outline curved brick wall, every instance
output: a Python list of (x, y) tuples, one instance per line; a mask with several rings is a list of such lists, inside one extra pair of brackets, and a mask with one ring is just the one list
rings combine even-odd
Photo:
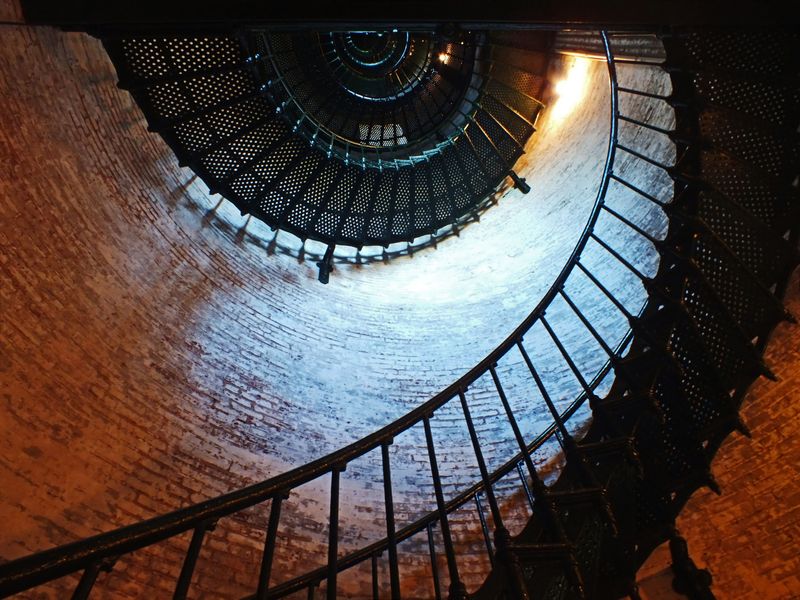
[[(476, 224), (431, 249), (381, 265), (339, 267), (328, 286), (318, 285), (314, 266), (265, 251), (271, 232), (238, 216), (177, 165), (161, 139), (146, 132), (143, 119), (129, 97), (115, 88), (115, 76), (99, 42), (84, 35), (8, 26), (0, 31), (1, 162), (0, 279), (0, 428), (9, 434), (0, 452), (0, 517), (5, 527), (0, 557), (9, 559), (178, 508), (293, 468), (385, 425), (451, 383), (499, 343), (533, 307), (567, 258), (593, 201), (605, 151), (609, 115), (604, 64), (592, 66), (586, 103), (559, 126), (545, 112), (522, 171), (535, 190), (525, 197), (512, 190)], [(265, 505), (222, 523), (206, 544), (194, 588), (201, 597), (237, 597), (253, 590), (268, 510)], [(286, 502), (274, 577), (279, 581), (325, 559), (328, 480), (305, 485)], [(354, 548), (383, 536), (382, 490), (374, 484), (381, 457), (375, 452), (347, 468), (342, 481), (341, 548)], [(125, 598), (148, 586), (154, 597), (167, 596), (188, 538), (124, 559), (98, 590), (97, 597)], [(392, 455), (397, 519), (400, 526), (434, 507), (421, 427), (397, 438)], [(467, 484), (476, 473), (459, 407), (447, 406), (433, 419), (438, 453), (448, 495)], [(489, 381), (481, 381), (467, 394), (491, 468), (514, 452)], [(498, 370), (527, 435), (542, 431), (550, 421), (517, 355), (500, 363)], [(569, 401), (579, 388), (541, 330), (534, 330), (525, 340), (557, 402)], [(488, 567), (471, 505), (453, 518), (459, 558), (469, 584), (476, 585)], [(602, 354), (559, 304), (547, 315), (589, 379), (604, 362)], [(578, 277), (567, 285), (609, 340), (619, 340), (625, 326)], [(633, 309), (642, 302), (642, 291), (590, 246), (584, 258)], [(405, 555), (401, 576), (409, 597), (430, 595), (426, 554)], [(498, 486), (513, 529), (524, 523), (516, 479)], [(628, 256), (646, 269), (655, 268), (653, 251), (638, 238), (617, 240)], [(670, 144), (626, 130), (633, 143), (669, 160)], [(366, 569), (342, 576), (342, 593), (360, 596)], [(637, 219), (655, 232), (663, 229), (663, 214), (637, 207)], [(656, 90), (664, 80), (643, 69), (627, 75)], [(610, 201), (629, 212), (637, 201), (612, 187)], [(29, 597), (61, 597), (58, 583)], [(558, 463), (552, 444), (542, 452), (540, 463)], [(655, 177), (629, 161), (638, 178)], [(613, 235), (611, 221), (598, 226)]]

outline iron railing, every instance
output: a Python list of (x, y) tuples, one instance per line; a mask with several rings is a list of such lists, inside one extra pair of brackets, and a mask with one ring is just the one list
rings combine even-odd
[[(641, 280), (650, 290), (658, 287), (594, 229), (600, 215), (606, 213), (657, 246), (661, 241), (604, 202), (612, 180), (629, 188), (645, 201), (663, 205), (654, 195), (623, 178), (615, 169), (618, 152), (626, 152), (666, 170), (672, 168), (619, 143), (619, 122), (635, 120), (620, 113), (619, 94), (650, 95), (647, 91), (618, 86), (615, 60), (609, 40), (613, 34), (600, 32), (608, 67), (610, 98), (610, 127), (605, 163), (591, 213), (575, 247), (554, 282), (530, 314), (505, 341), (462, 377), (424, 404), (384, 428), (340, 450), (281, 475), (165, 515), (0, 565), (0, 590), (4, 596), (38, 586), (65, 575), (82, 571), (82, 576), (72, 598), (87, 599), (101, 571), (109, 570), (117, 558), (190, 531), (192, 536), (172, 597), (185, 598), (204, 539), (220, 519), (269, 500), (271, 504), (255, 599), (279, 598), (307, 588), (312, 596), (315, 588), (325, 580), (328, 598), (336, 598), (338, 574), (367, 561), (372, 561), (373, 589), (378, 590), (375, 562), (379, 554), (388, 552), (391, 598), (400, 598), (397, 544), (416, 534), (425, 533), (428, 537), (435, 590), (438, 598), (442, 578), (437, 569), (433, 531), (437, 526), (443, 538), (451, 596), (458, 597), (463, 590), (448, 520), (450, 513), (469, 502), (476, 503), (490, 558), (500, 556), (504, 527), (493, 485), (503, 477), (516, 471), (533, 511), (542, 515), (552, 526), (556, 540), (570, 551), (570, 541), (561, 529), (548, 497), (549, 491), (534, 466), (532, 454), (554, 435), (569, 457), (574, 451), (575, 442), (565, 424), (587, 400), (597, 410), (595, 390), (612, 368), (617, 376), (635, 383), (637, 377), (621, 362), (637, 329), (636, 317), (580, 258), (590, 240), (605, 250), (609, 258)], [(330, 515), (327, 565), (272, 587), (271, 581), (282, 503), (297, 487), (323, 477), (330, 477)], [(378, 448), (382, 455), (386, 522), (386, 537), (346, 556), (338, 556), (339, 476), (352, 461)], [(395, 525), (389, 449), (399, 434), (421, 424), (424, 429), (437, 509), (399, 530)], [(445, 502), (430, 420), (438, 409), (451, 402), (460, 403), (480, 472), (480, 481)], [(511, 427), (519, 451), (498, 470), (488, 471), (465, 393), (475, 381), (488, 374), (495, 386), (497, 398)], [(525, 440), (506, 397), (496, 366), (499, 360), (513, 352), (520, 354), (552, 417), (552, 424), (534, 440)], [(559, 412), (524, 344), (524, 337), (536, 323), (544, 327), (582, 390), (565, 411)], [(604, 366), (588, 381), (546, 317), (547, 309), (556, 298), (565, 301), (574, 316), (608, 356)], [(629, 330), (614, 347), (598, 332), (565, 289), (568, 278), (577, 271), (585, 275), (631, 325)], [(496, 533), (493, 554), (483, 501), (487, 502)], [(579, 571), (569, 575), (576, 590), (583, 586)]]
[[(291, 41), (297, 34), (268, 34), (245, 30), (237, 33), (188, 40), (187, 46), (177, 50), (162, 36), (105, 37), (104, 43), (118, 71), (120, 87), (129, 91), (143, 110), (150, 129), (159, 133), (174, 151), (180, 163), (191, 168), (215, 193), (220, 193), (242, 211), (267, 223), (272, 228), (327, 244), (384, 246), (429, 235), (459, 226), (467, 215), (477, 213), (508, 177), (523, 192), (529, 189), (513, 168), (532, 132), (541, 102), (517, 93), (515, 101), (504, 100), (496, 89), (515, 89), (516, 81), (507, 68), (502, 74), (484, 56), (489, 46), (482, 40), (464, 57), (441, 40), (435, 51), (449, 63), (463, 63), (452, 89), (439, 93), (446, 69), (425, 64), (425, 84), (418, 84), (409, 96), (420, 96), (423, 107), (403, 105), (402, 100), (357, 102), (335, 82), (325, 87), (295, 63), (311, 59), (291, 46), (277, 53), (268, 40), (282, 35)], [(409, 144), (394, 144), (392, 148), (355, 143), (353, 130), (365, 126), (367, 135), (395, 122), (403, 121)], [(279, 65), (281, 55), (291, 57), (289, 64)], [(205, 55), (201, 61), (192, 52)]]

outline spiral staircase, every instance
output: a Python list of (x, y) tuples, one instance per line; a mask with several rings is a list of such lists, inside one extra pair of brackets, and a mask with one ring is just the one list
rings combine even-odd
[[(609, 69), (611, 116), (606, 163), (591, 216), (571, 256), (543, 299), (505, 342), (451, 386), (401, 419), (335, 453), (271, 479), (147, 521), (0, 565), (0, 597), (28, 591), (67, 574), (82, 573), (72, 598), (87, 598), (118, 559), (190, 531), (192, 535), (172, 597), (190, 596), (194, 571), (207, 539), (219, 520), (268, 501), (270, 508), (254, 599), (313, 596), (323, 585), (327, 598), (337, 598), (337, 576), (348, 569), (371, 563), (373, 597), (404, 595), (398, 565), (400, 543), (420, 534), (427, 540), (431, 558), (432, 598), (637, 598), (635, 573), (656, 546), (671, 541), (677, 588), (693, 598), (712, 598), (708, 574), (694, 567), (674, 521), (693, 492), (704, 486), (718, 490), (710, 467), (721, 442), (733, 432), (749, 435), (738, 413), (746, 391), (755, 378), (773, 376), (761, 358), (773, 327), (793, 317), (780, 304), (786, 283), (798, 260), (798, 153), (800, 37), (793, 32), (657, 31), (664, 56), (647, 57), (624, 51), (617, 42), (632, 35), (602, 31), (593, 42), (604, 54)], [(288, 33), (256, 30), (201, 36), (111, 35), (103, 39), (123, 87), (133, 95), (151, 126), (211, 189), (274, 228), (323, 243), (330, 249), (320, 263), (320, 281), (328, 281), (334, 246), (387, 245), (454, 228), (509, 182), (525, 192), (527, 185), (513, 170), (535, 128), (553, 35), (548, 31), (412, 31)], [(301, 485), (324, 477), (331, 481), (327, 565), (273, 585), (273, 565), (283, 502)], [(382, 454), (386, 536), (347, 555), (338, 551), (339, 482), (349, 463), (373, 450)], [(389, 453), (395, 437), (415, 426), (424, 430), (437, 510), (399, 529), (395, 523)], [(446, 500), (430, 422), (435, 412), (450, 403), (461, 407), (477, 465), (479, 482)], [(482, 376), (492, 380), (499, 412), (508, 422), (519, 452), (499, 469), (488, 469), (466, 392)], [(552, 425), (534, 440), (523, 436), (496, 365), (510, 353), (518, 353), (552, 417)], [(466, 503), (476, 503), (492, 567), (482, 586), (469, 594), (460, 574), (448, 518)], [(535, 327), (548, 334), (581, 390), (565, 411), (557, 407), (523, 338)], [(582, 371), (546, 313), (556, 301), (567, 307), (575, 323), (594, 339), (606, 365), (590, 379)], [(612, 342), (597, 329), (569, 288), (574, 277), (587, 279), (629, 325), (628, 333)], [(632, 312), (584, 257), (589, 245), (642, 284), (648, 295), (644, 308)], [(595, 226), (602, 215), (651, 243), (659, 258), (657, 274), (650, 276)], [(659, 236), (605, 201), (609, 186), (622, 186), (668, 215), (668, 232)], [(516, 473), (532, 516), (520, 534), (510, 535), (494, 489), (498, 480)], [(629, 145), (619, 134), (627, 124), (670, 138), (677, 159), (668, 165)], [(672, 179), (674, 196), (666, 201), (620, 174), (622, 160), (636, 160)], [(671, 94), (629, 87), (618, 77), (619, 69), (656, 69), (670, 76)], [(534, 461), (535, 451), (555, 438), (567, 461), (556, 483), (546, 484)], [(651, 100), (655, 109), (639, 115), (625, 114), (621, 99), (635, 96)], [(593, 416), (589, 430), (579, 436), (569, 420), (587, 403)], [(664, 129), (657, 116), (674, 109), (675, 127)], [(379, 581), (377, 561), (383, 556), (388, 563), (388, 581)], [(600, 384), (609, 373), (615, 378), (609, 392), (599, 394)], [(444, 552), (447, 567), (440, 571), (436, 552)]]
[(534, 129), (545, 79), (547, 34), (527, 35), (522, 50), (508, 33), (412, 31), (360, 32), (272, 32), (255, 30), (239, 34), (167, 40), (157, 37), (110, 37), (103, 41), (118, 70), (121, 88), (131, 91), (147, 118), (149, 127), (166, 139), (181, 163), (196, 172), (214, 193), (220, 193), (241, 210), (280, 230), (327, 244), (329, 250), (321, 265), (320, 280), (326, 283), (335, 246), (383, 246), (440, 234), (479, 212), (508, 175), (523, 192), (530, 188), (512, 169)]

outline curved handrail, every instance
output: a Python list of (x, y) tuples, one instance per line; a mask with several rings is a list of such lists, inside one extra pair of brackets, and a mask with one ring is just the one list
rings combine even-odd
[[(200, 64), (186, 72), (144, 77), (140, 68), (147, 62), (150, 50), (137, 43), (133, 51), (116, 37), (100, 37), (117, 70), (120, 88), (128, 90), (139, 105), (151, 131), (158, 133), (174, 152), (180, 164), (189, 167), (215, 194), (220, 193), (242, 213), (266, 223), (273, 231), (291, 234), (305, 244), (306, 239), (329, 247), (342, 246), (360, 251), (365, 246), (385, 248), (391, 244), (440, 237), (441, 231), (457, 230), (468, 213), (477, 214), (486, 204), (486, 198), (498, 192), (514, 162), (524, 151), (524, 142), (509, 131), (512, 123), (526, 122), (523, 138), (531, 136), (537, 110), (519, 110), (494, 94), (489, 94), (498, 108), (489, 111), (475, 105), (466, 113), (460, 103), (458, 120), (445, 119), (447, 133), (436, 149), (415, 152), (407, 166), (418, 165), (424, 177), (406, 178), (407, 173), (396, 172), (401, 165), (393, 159), (367, 163), (365, 156), (343, 156), (332, 180), (319, 181), (318, 176), (331, 164), (326, 147), (320, 147), (320, 136), (304, 127), (307, 120), (289, 116), (286, 109), (297, 105), (289, 85), (287, 98), (281, 93), (283, 76), (273, 72), (270, 50), (251, 43), (255, 29), (231, 29), (223, 38), (238, 45), (239, 55), (222, 66), (210, 67)], [(209, 84), (227, 88), (226, 77), (230, 73), (241, 80), (229, 97), (200, 100), (206, 93), (186, 87), (187, 78), (208, 78)], [(277, 148), (300, 135), (311, 144), (292, 144), (287, 161), (265, 179), (258, 174), (257, 165), (269, 160)], [(224, 111), (253, 102), (259, 107), (245, 108), (246, 120), (218, 131), (208, 119), (214, 113), (224, 120)], [(395, 200), (406, 191), (429, 195), (428, 212), (424, 217), (410, 216), (409, 207)], [(193, 109), (173, 115), (157, 97), (165, 84), (170, 88), (169, 98), (181, 103), (188, 98)], [(326, 207), (334, 188), (348, 197), (332, 223)], [(187, 139), (182, 132), (200, 127), (210, 137), (208, 143), (197, 145)], [(240, 155), (237, 143), (245, 137), (258, 141), (247, 155)], [(236, 168), (223, 167), (213, 156), (238, 155)], [(490, 137), (473, 118), (479, 111), (493, 124)], [(263, 180), (253, 195), (240, 186), (252, 176)], [(482, 175), (466, 174), (463, 165), (476, 161)], [(367, 187), (374, 184), (383, 186), (362, 206)], [(327, 248), (311, 261), (329, 263), (330, 257)], [(462, 126), (450, 131), (464, 117), (471, 119), (469, 133)], [(465, 98), (472, 98), (477, 88), (470, 79)], [(279, 244), (275, 236), (265, 247), (270, 254)], [(280, 205), (262, 200), (277, 193), (281, 198)], [(524, 191), (528, 187), (511, 172), (515, 185)], [(288, 177), (303, 180), (284, 189)], [(147, 35), (135, 35), (128, 40), (140, 42)], [(382, 262), (395, 254), (379, 252)], [(507, 116), (499, 122), (494, 113), (498, 110)], [(478, 153), (475, 140), (486, 147)], [(389, 197), (386, 207), (378, 195)], [(193, 65), (196, 58), (182, 54)], [(306, 257), (301, 248), (298, 258)]]
[[(345, 162), (368, 164), (374, 168), (399, 168), (403, 166), (412, 166), (418, 162), (426, 160), (426, 156), (433, 152), (438, 153), (447, 148), (452, 143), (452, 138), (437, 141), (433, 146), (426, 148), (420, 147), (420, 140), (413, 141), (403, 148), (403, 154), (409, 154), (401, 159), (391, 154), (397, 154), (397, 150), (385, 153), (381, 146), (371, 146), (358, 140), (346, 137), (343, 133), (334, 131), (329, 126), (310, 117), (308, 111), (290, 87), (284, 83), (283, 71), (276, 61), (276, 55), (269, 42), (265, 40), (268, 61), (277, 77), (275, 81), (281, 81), (281, 101), (279, 106), (293, 105), (294, 109), (292, 116), (297, 118), (294, 127), (301, 129), (309, 126), (314, 132), (311, 136), (306, 136), (314, 147), (327, 154), (330, 159), (332, 155)], [(458, 112), (458, 103), (476, 104), (473, 101), (467, 101), (463, 92), (461, 97), (445, 120)], [(476, 57), (480, 56), (480, 51), (486, 44), (485, 40), (477, 40), (474, 47)], [(369, 151), (370, 157), (367, 163), (366, 151)], [(473, 75), (470, 69), (468, 74), (471, 79)], [(433, 30), (423, 33), (433, 34)], [(467, 88), (473, 87), (469, 83)], [(286, 115), (285, 109), (281, 111)], [(385, 159), (384, 154), (389, 155)]]
[[(0, 593), (13, 593), (83, 569), (87, 573), (98, 564), (214, 522), (220, 518), (257, 504), (286, 495), (293, 489), (327, 474), (340, 471), (353, 460), (381, 446), (390, 446), (394, 437), (433, 415), (435, 411), (461, 394), (497, 364), (498, 360), (523, 340), (524, 336), (543, 315), (545, 310), (560, 292), (579, 259), (594, 229), (608, 190), (618, 143), (618, 119), (619, 115), (616, 70), (607, 32), (601, 33), (608, 63), (611, 101), (610, 132), (605, 163), (599, 188), (589, 217), (578, 242), (555, 280), (533, 310), (503, 342), (464, 375), (423, 404), (387, 426), (333, 453), (269, 479), (161, 516), (8, 562), (0, 566)], [(384, 539), (338, 560), (335, 570), (343, 570), (385, 548), (388, 541)], [(321, 579), (322, 570), (318, 570), (276, 587), (267, 594), (274, 598)], [(560, 416), (568, 418), (576, 411), (611, 368), (610, 357), (592, 383)], [(440, 517), (437, 510), (396, 532), (396, 541), (406, 539)], [(444, 506), (447, 514), (483, 489), (486, 482), (482, 481), (464, 491)], [(493, 483), (509, 472), (524, 457), (521, 452), (489, 476), (489, 482)], [(557, 430), (554, 423), (527, 447), (530, 452), (542, 444)], [(633, 335), (629, 329), (615, 350), (621, 353)]]
[[(488, 363), (478, 376), (470, 380), (470, 384), (486, 373), (490, 365), (495, 365), (497, 360), (513, 347), (532, 326), (543, 312), (543, 307), (549, 304), (568, 277), (587, 242), (598, 216), (609, 186), (618, 140), (618, 122), (619, 110), (616, 71), (607, 32), (601, 31), (609, 73), (611, 110), (609, 143), (601, 183), (593, 209), (579, 241), (553, 285), (534, 310), (512, 334), (486, 358), (468, 373), (432, 400), (464, 380), (482, 364)], [(327, 574), (327, 567), (321, 567), (315, 570), (278, 585), (270, 590), (266, 598), (280, 598), (303, 589), (324, 579)], [(343, 571), (368, 559), (374, 554), (385, 551), (390, 543), (387, 537), (338, 559), (337, 564), (338, 571)], [(566, 421), (585, 403), (589, 392), (593, 392), (612, 367), (610, 358), (594, 377), (588, 388), (573, 401), (561, 415), (562, 420)], [(424, 530), (427, 526), (439, 520), (439, 511), (435, 510), (396, 532), (396, 542), (401, 542)], [(462, 506), (485, 488), (485, 481), (479, 481), (446, 503), (446, 510), (448, 514)], [(489, 476), (489, 483), (495, 483), (512, 471), (524, 459), (521, 450)], [(528, 456), (542, 446), (557, 430), (555, 422), (548, 427), (526, 446)], [(630, 328), (615, 348), (615, 356), (619, 354), (633, 338)], [(466, 383), (460, 390), (464, 390), (470, 385)], [(245, 600), (254, 600), (254, 596), (248, 596)], [(529, 326), (522, 328), (529, 321)], [(492, 356), (496, 360), (489, 361)]]
[[(310, 585), (318, 583), (325, 578), (327, 571), (324, 566), (275, 586), (269, 591), (268, 598), (279, 598), (306, 588)], [(388, 548), (389, 542), (388, 538), (384, 538), (365, 547), (339, 558), (337, 562), (337, 568), (341, 572), (364, 561), (376, 553), (380, 554)], [(429, 525), (435, 524), (440, 518), (438, 508), (396, 532), (397, 544), (424, 530)], [(478, 481), (445, 504), (447, 515), (460, 507), (485, 489), (484, 481)], [(490, 475), (489, 483), (495, 484), (523, 462), (523, 454), (521, 450)], [(556, 424), (552, 423), (548, 427), (526, 446), (526, 453), (530, 455), (542, 446), (557, 430)], [(561, 415), (566, 422), (586, 401), (588, 395), (582, 392)], [(589, 386), (590, 392), (594, 390), (611, 369), (611, 364), (608, 360), (603, 368), (599, 371)], [(625, 347), (633, 338), (630, 329), (617, 346), (618, 351)], [(256, 596), (248, 596), (243, 600), (250, 600)]]

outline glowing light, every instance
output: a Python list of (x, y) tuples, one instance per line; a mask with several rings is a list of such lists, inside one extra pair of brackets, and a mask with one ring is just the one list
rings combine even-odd
[(579, 57), (575, 57), (566, 74), (565, 78), (555, 84), (554, 89), (557, 99), (552, 109), (552, 117), (561, 121), (572, 112), (585, 95), (588, 78), (588, 72), (590, 63), (590, 59)]
[(445, 53), (440, 53), (438, 56), (439, 61), (446, 65), (449, 60), (449, 55)]

